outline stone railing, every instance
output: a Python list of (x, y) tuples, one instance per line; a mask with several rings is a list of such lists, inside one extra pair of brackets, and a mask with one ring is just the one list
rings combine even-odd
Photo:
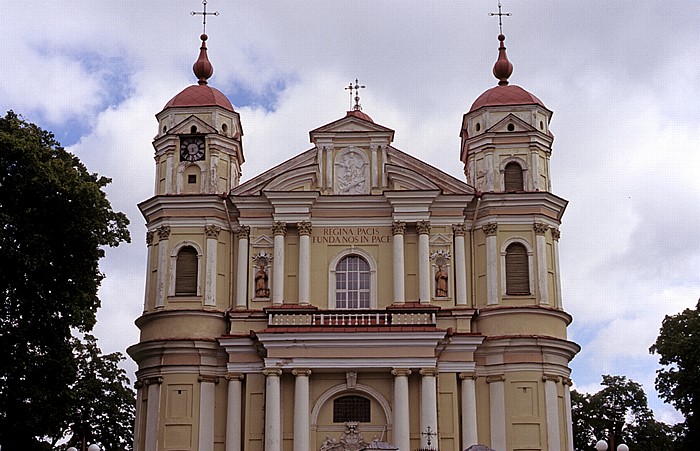
[(268, 310), (268, 325), (289, 327), (300, 326), (317, 326), (346, 327), (365, 326), (369, 327), (394, 325), (395, 326), (436, 326), (436, 315), (435, 310), (420, 310), (403, 311), (391, 310), (343, 311), (328, 311), (304, 312)]

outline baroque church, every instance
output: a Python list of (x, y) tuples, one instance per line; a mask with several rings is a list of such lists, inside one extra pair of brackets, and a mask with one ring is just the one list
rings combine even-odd
[(154, 196), (139, 205), (147, 225), (147, 272), (143, 313), (136, 321), (141, 340), (127, 351), (138, 364), (135, 450), (264, 451), (354, 451), (372, 449), (464, 451), (477, 443), (498, 451), (527, 450), (573, 451), (569, 363), (580, 347), (566, 338), (571, 316), (563, 309), (558, 252), (559, 226), (567, 202), (551, 192), (550, 161), (553, 139), (549, 127), (552, 113), (536, 96), (508, 81), (513, 68), (507, 57), (502, 34), (493, 72), (499, 83), (475, 99), (458, 126), (462, 143), (453, 156), (464, 166), (464, 179), (457, 179), (393, 146), (394, 130), (376, 122), (357, 105), (339, 119), (310, 131), (311, 148), (241, 184), (240, 175), (244, 160), (242, 120), (227, 97), (207, 83), (213, 73), (203, 33), (200, 53), (193, 70), (199, 82), (175, 95), (156, 116)]

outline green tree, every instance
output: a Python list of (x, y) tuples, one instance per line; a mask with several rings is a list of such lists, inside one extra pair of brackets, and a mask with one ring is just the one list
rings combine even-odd
[(695, 449), (700, 440), (700, 300), (694, 309), (686, 309), (679, 314), (665, 316), (656, 343), (650, 347), (650, 353), (659, 355), (659, 362), (663, 367), (657, 371), (655, 385), (660, 397), (671, 404), (684, 415), (683, 436), (684, 449)]
[(576, 450), (591, 450), (596, 440), (614, 441), (614, 448), (623, 443), (631, 449), (675, 450), (673, 443), (674, 435), (671, 427), (654, 419), (653, 413), (648, 407), (648, 401), (641, 385), (623, 376), (603, 375), (602, 388), (599, 392), (592, 394), (583, 394), (573, 390), (571, 394), (572, 404), (572, 418), (574, 433), (574, 446)]
[(44, 437), (55, 437), (61, 434), (63, 421), (72, 405), (70, 387), (75, 383), (78, 366), (73, 352), (72, 331), (88, 332), (92, 329), (100, 302), (96, 292), (103, 277), (97, 264), (104, 253), (103, 246), (117, 246), (120, 242), (129, 241), (128, 221), (124, 213), (114, 212), (103, 190), (111, 180), (89, 172), (79, 159), (60, 146), (53, 135), (10, 111), (0, 121), (0, 268), (0, 410), (0, 444), (3, 451), (30, 449)]

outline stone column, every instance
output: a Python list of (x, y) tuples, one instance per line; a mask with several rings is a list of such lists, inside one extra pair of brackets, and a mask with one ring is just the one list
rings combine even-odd
[(250, 226), (239, 226), (237, 230), (238, 240), (237, 280), (236, 289), (236, 309), (247, 309), (248, 278), (248, 247), (250, 231)]
[(221, 228), (214, 225), (208, 225), (204, 227), (206, 239), (206, 258), (205, 287), (204, 306), (214, 306), (216, 305), (217, 263), (218, 238)]
[(466, 264), (465, 241), (466, 226), (463, 224), (454, 224), (452, 227), (454, 235), (455, 256), (454, 260), (455, 280), (455, 304), (458, 306), (467, 306), (467, 287)]
[(394, 399), (393, 420), (393, 441), (400, 451), (410, 451), (410, 425), (408, 377), (412, 372), (408, 369), (398, 369), (391, 370), (394, 377), (394, 391), (393, 395)]
[(311, 222), (305, 221), (297, 224), (299, 236), (299, 263), (298, 274), (299, 278), (298, 293), (298, 301), (300, 305), (310, 305), (310, 277), (311, 269), (310, 246), (310, 235), (312, 230)]
[(557, 228), (552, 228), (551, 230), (553, 242), (552, 241), (553, 251), (553, 263), (555, 276), (556, 302), (556, 307), (563, 310), (563, 303), (561, 285), (561, 277), (559, 261), (558, 246), (559, 241), (560, 237), (560, 230)]
[(506, 450), (506, 445), (505, 397), (505, 389), (504, 385), (505, 377), (504, 375), (487, 376), (487, 381), (489, 388), (491, 439), (491, 447), (496, 450)]
[[(436, 368), (424, 368), (419, 371), (421, 377), (421, 396), (420, 429), (421, 433), (426, 432), (430, 429), (431, 432), (438, 433), (437, 412), (437, 396), (436, 379), (438, 372)], [(438, 450), (439, 446), (437, 435), (430, 439), (432, 449)], [(428, 448), (427, 440), (427, 436), (421, 434), (421, 448)]]
[(399, 221), (394, 221), (392, 224), (392, 229), (393, 241), (392, 245), (393, 249), (393, 280), (394, 304), (399, 305), (403, 305), (405, 302), (405, 284), (404, 241), (404, 237), (406, 225), (405, 222)]
[(198, 379), (200, 383), (199, 427), (199, 432), (198, 451), (213, 451), (214, 447), (214, 434), (215, 390), (215, 384), (218, 383), (218, 377), (205, 375), (200, 375)]
[(535, 222), (533, 227), (536, 235), (536, 247), (537, 269), (537, 274), (538, 290), (540, 298), (539, 303), (548, 305), (549, 303), (548, 277), (546, 239), (545, 234), (549, 227), (545, 224)]
[(499, 255), (497, 247), (497, 232), (498, 224), (494, 222), (495, 223), (488, 223), (481, 228), (486, 236), (486, 267), (487, 272), (486, 276), (487, 282), (487, 305), (493, 305), (498, 304), (498, 261)]
[(280, 377), (282, 373), (281, 369), (271, 368), (267, 368), (262, 371), (266, 378), (265, 411), (265, 451), (282, 451), (281, 430), (281, 409), (280, 386)]
[(560, 379), (559, 376), (545, 374), (543, 377), (545, 392), (545, 405), (547, 429), (548, 451), (560, 451), (561, 447), (560, 444), (561, 440), (560, 436), (559, 415), (559, 410), (557, 390), (557, 385)]
[(146, 418), (144, 449), (147, 450), (158, 450), (158, 440), (160, 408), (160, 389), (163, 381), (162, 377), (154, 377), (146, 380), (145, 383), (147, 387), (148, 394)]
[(459, 376), (462, 381), (461, 390), (462, 412), (462, 445), (461, 449), (466, 449), (473, 445), (479, 444), (477, 428), (477, 421), (476, 392), (475, 381), (476, 377), (475, 373), (460, 373)]
[(226, 434), (225, 451), (241, 451), (242, 447), (242, 425), (241, 421), (242, 415), (242, 386), (243, 374), (237, 373), (231, 373), (226, 376), (228, 383), (227, 413), (226, 422)]
[(272, 229), (274, 237), (273, 264), (273, 274), (272, 297), (273, 305), (283, 305), (284, 293), (285, 247), (286, 223), (278, 221), (273, 224)]
[(136, 392), (135, 419), (134, 426), (134, 430), (133, 451), (141, 451), (142, 449), (140, 445), (141, 439), (143, 433), (141, 429), (141, 423), (140, 418), (146, 413), (142, 411), (144, 383), (138, 379), (134, 385)]
[(564, 403), (566, 422), (567, 444), (567, 451), (574, 451), (573, 433), (572, 420), (572, 410), (570, 390), (569, 386), (573, 386), (571, 378), (563, 377), (562, 381), (564, 392)]
[(430, 266), (429, 243), (429, 238), (431, 227), (429, 221), (420, 221), (416, 223), (418, 235), (418, 259), (419, 281), (419, 299), (421, 304), (429, 304), (431, 300), (431, 291), (430, 287), (431, 281)]
[(311, 371), (307, 369), (295, 369), (291, 372), (295, 377), (295, 389), (294, 428), (294, 451), (306, 451), (310, 450), (310, 439), (309, 435), (310, 427), (310, 411), (309, 388), (309, 378)]
[[(170, 226), (162, 226), (156, 229), (159, 238), (158, 249), (158, 268), (156, 298), (155, 308), (161, 308), (165, 306), (166, 293), (168, 292), (167, 287), (167, 277), (168, 269), (167, 267), (169, 246), (168, 241), (170, 230)], [(171, 268), (172, 271), (175, 268)]]
[(145, 285), (145, 290), (143, 311), (146, 312), (148, 309), (148, 305), (149, 297), (151, 289), (151, 274), (152, 262), (154, 250), (153, 245), (154, 232), (150, 231), (146, 232), (147, 256), (146, 274)]

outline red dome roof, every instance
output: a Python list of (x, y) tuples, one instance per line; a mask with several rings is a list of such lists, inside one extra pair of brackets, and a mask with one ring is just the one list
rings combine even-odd
[(472, 112), (480, 108), (487, 106), (531, 105), (536, 104), (546, 108), (542, 101), (535, 96), (524, 89), (516, 85), (499, 85), (486, 91), (477, 98), (472, 105), (469, 112)]
[(358, 118), (374, 123), (374, 122), (370, 116), (360, 110), (350, 110), (352, 111), (347, 111), (346, 117), (349, 116), (357, 117)]
[(217, 106), (233, 112), (234, 110), (232, 105), (225, 95), (218, 90), (205, 84), (189, 86), (174, 97), (165, 105), (164, 109), (172, 107), (188, 107), (211, 106)]

